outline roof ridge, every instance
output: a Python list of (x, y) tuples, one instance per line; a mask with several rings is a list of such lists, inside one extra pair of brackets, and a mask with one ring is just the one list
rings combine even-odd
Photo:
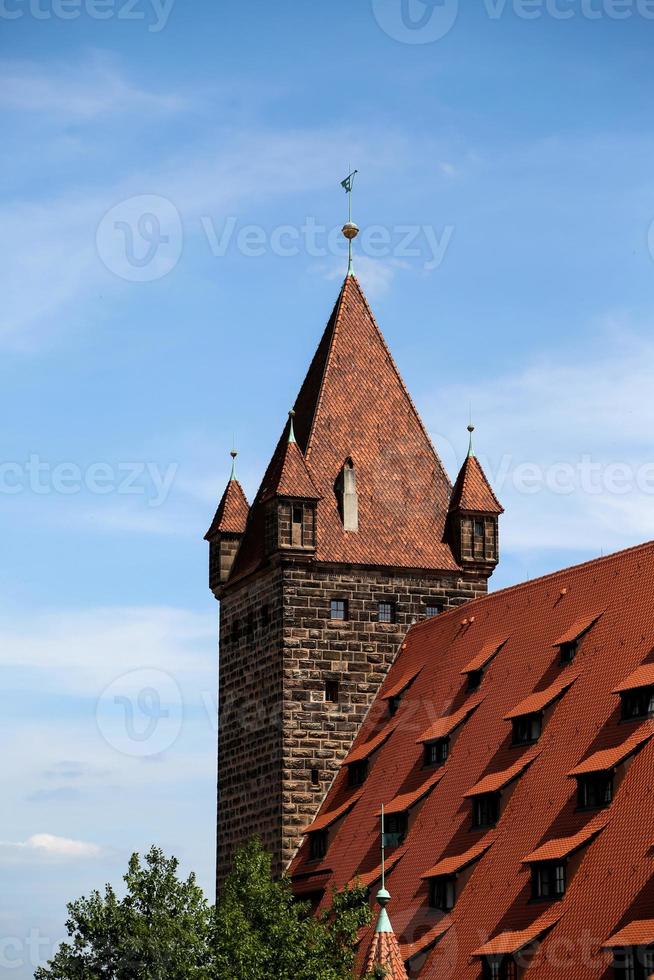
[(316, 420), (318, 419), (324, 393), (326, 377), (330, 366), (336, 336), (338, 332), (343, 304), (343, 299), (348, 278), (346, 277), (338, 296), (333, 310), (327, 324), (333, 319), (334, 324), (329, 341), (329, 345), (321, 378), (319, 391), (315, 403), (315, 408), (310, 427), (305, 450), (304, 457), (308, 467), (310, 464), (310, 457), (315, 429)]
[(518, 593), (548, 580), (559, 578), (594, 564), (606, 564), (616, 560), (627, 554), (654, 548), (654, 539), (616, 551), (610, 554), (589, 559), (543, 575), (490, 592), (467, 601), (460, 605), (444, 611), (436, 617), (432, 617), (411, 625), (407, 631), (407, 636), (411, 633), (420, 631), (436, 621), (455, 615), (474, 608), (490, 599), (511, 593)]

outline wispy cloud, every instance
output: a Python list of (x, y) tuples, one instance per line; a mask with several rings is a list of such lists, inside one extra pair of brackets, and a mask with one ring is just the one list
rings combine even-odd
[(176, 112), (184, 107), (185, 101), (178, 94), (148, 91), (130, 82), (112, 59), (98, 52), (81, 66), (55, 62), (47, 65), (28, 61), (0, 60), (0, 108), (11, 111), (37, 113), (59, 121), (88, 121), (105, 115), (150, 112)]
[(583, 341), (570, 346), (562, 359), (560, 353), (541, 350), (511, 372), (490, 375), (487, 382), (442, 387), (428, 398), (427, 416), (434, 439), (453, 476), (460, 464), (465, 442), (465, 413), (470, 402), (473, 406), (477, 452), (507, 511), (502, 521), (504, 546), (520, 552), (559, 549), (563, 551), (583, 550), (593, 555), (627, 546), (654, 536), (654, 459), (649, 435), (654, 424), (654, 406), (650, 397), (654, 363), (654, 345), (648, 325), (635, 323), (625, 316), (612, 315), (587, 327)]
[(31, 836), (25, 842), (12, 842), (0, 841), (0, 861), (3, 856), (10, 858), (23, 855), (30, 856), (38, 855), (46, 858), (83, 859), (99, 857), (103, 850), (95, 844), (54, 835), (47, 833), (40, 833)]

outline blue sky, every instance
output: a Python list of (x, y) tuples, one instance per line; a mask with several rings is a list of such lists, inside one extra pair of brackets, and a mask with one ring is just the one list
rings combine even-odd
[[(362, 228), (356, 267), (402, 372), (451, 476), (460, 464), (471, 403), (479, 454), (505, 505), (502, 564), (492, 582), (496, 588), (653, 537), (654, 470), (651, 462), (654, 270), (652, 4), (642, 0), (432, 2), (384, 0), (323, 4), (129, 0), (4, 0), (0, 5), (0, 280), (0, 403), (3, 421), (0, 467), (0, 657), (3, 667), (4, 798), (0, 830), (0, 965), (8, 976), (24, 979), (63, 933), (64, 901), (120, 875), (130, 852), (156, 842), (194, 868), (209, 891), (214, 871), (216, 606), (207, 589), (204, 533), (227, 476), (232, 434), (238, 442), (240, 478), (251, 497), (339, 289), (346, 262), (326, 238), (346, 217), (341, 178), (358, 167), (353, 214)], [(125, 738), (125, 706), (131, 706), (138, 739)]]

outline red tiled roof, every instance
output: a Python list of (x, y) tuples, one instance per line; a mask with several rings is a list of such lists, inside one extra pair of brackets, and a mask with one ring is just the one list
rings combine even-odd
[(646, 722), (637, 732), (620, 744), (612, 748), (597, 751), (580, 763), (567, 774), (571, 777), (575, 777), (591, 773), (606, 772), (618, 766), (647, 742), (654, 733), (654, 726), (652, 722)]
[(475, 672), (484, 669), (497, 654), (507, 641), (508, 637), (500, 639), (494, 639), (484, 642), (480, 650), (466, 666), (459, 672), (463, 675)]
[(218, 532), (239, 533), (244, 533), (249, 511), (249, 506), (247, 500), (240, 484), (236, 479), (231, 479), (227, 485), (211, 525), (205, 536), (205, 540), (211, 540)]
[(308, 470), (303, 456), (295, 441), (287, 441), (284, 452), (279, 454), (277, 465), (269, 475), (269, 480), (262, 493), (262, 502), (275, 496), (317, 500), (321, 497), (315, 485)]
[(427, 950), (437, 942), (450, 928), (452, 924), (451, 919), (445, 918), (428, 930), (417, 939), (412, 942), (399, 945), (401, 954), (405, 963), (409, 961)]
[(420, 669), (412, 670), (406, 672), (396, 681), (390, 686), (385, 689), (380, 695), (381, 700), (389, 700), (403, 693), (414, 681), (420, 672)]
[[(389, 913), (402, 950), (440, 919), (428, 906), (428, 888), (421, 876), (445, 857), (469, 852), (485, 835), (472, 828), (466, 793), (489, 773), (504, 773), (523, 757), (523, 750), (512, 746), (505, 716), (536, 690), (546, 690), (570, 671), (579, 674), (571, 690), (557, 705), (536, 744), (541, 753), (507, 792), (490, 851), (467, 870), (448, 921), (453, 925), (426, 955), (421, 977), (445, 975), (460, 980), (479, 980), (480, 964), (471, 954), (487, 941), (505, 932), (522, 932), (532, 925), (531, 874), (523, 859), (549, 843), (574, 838), (589, 825), (589, 814), (577, 810), (576, 786), (566, 776), (580, 761), (624, 741), (641, 726), (621, 722), (614, 689), (642, 665), (654, 645), (654, 542), (483, 597), (411, 627), (388, 681), (419, 669), (393, 735), (378, 751), (357, 803), (331, 834), (327, 860), (332, 869), (325, 896), (377, 863), (379, 850), (379, 804), (412, 789), (423, 775), (423, 748), (415, 742), (438, 717), (459, 711), (470, 698), (461, 671), (486, 644), (511, 637), (482, 681), (483, 701), (457, 733), (456, 744), (438, 784), (412, 813), (402, 859), (393, 872)], [(647, 919), (654, 910), (652, 773), (654, 769), (654, 737), (633, 756), (603, 816), (611, 819), (590, 845), (578, 851), (559, 910), (566, 914), (540, 941), (540, 956), (528, 967), (529, 980), (606, 980), (607, 958), (601, 943), (630, 921)], [(552, 641), (578, 622), (596, 617), (597, 609), (605, 609), (569, 667), (562, 667), (553, 653)], [(362, 726), (353, 749), (371, 740), (388, 722), (388, 704), (378, 696)], [(322, 807), (327, 813), (342, 801), (348, 773), (340, 771)], [(301, 847), (292, 864), (293, 873), (310, 867), (308, 842)], [(363, 968), (372, 932), (366, 932), (359, 969)], [(462, 616), (475, 621), (462, 630)]]
[(648, 663), (640, 666), (618, 685), (614, 688), (612, 693), (617, 694), (644, 687), (654, 686), (654, 663)]
[(588, 825), (574, 835), (562, 838), (548, 840), (522, 860), (524, 864), (531, 864), (551, 861), (568, 857), (592, 841), (607, 826), (609, 818), (603, 814), (599, 819), (591, 820)]
[(654, 944), (654, 919), (639, 919), (631, 922), (611, 936), (603, 945), (604, 949), (621, 948), (635, 946), (651, 945)]
[[(356, 278), (349, 276), (346, 280), (295, 403), (294, 433), (318, 495), (316, 560), (383, 566), (456, 570), (458, 566), (445, 539), (445, 526), (451, 492), (450, 481), (408, 394)], [(244, 541), (235, 560), (230, 579), (234, 581), (255, 570), (265, 560), (264, 541), (263, 491), (269, 484), (287, 444), (286, 426), (253, 504)], [(345, 532), (333, 486), (347, 458), (353, 459), (357, 481), (359, 532)]]
[(488, 481), (480, 464), (474, 455), (468, 455), (458, 475), (453, 491), (449, 511), (459, 510), (465, 512), (496, 514), (502, 514), (504, 510), (494, 493)]
[(457, 711), (449, 715), (440, 718), (431, 725), (420, 737), (417, 741), (418, 745), (448, 737), (450, 735), (471, 716), (483, 700), (483, 696), (477, 696)]
[(573, 642), (581, 637), (601, 616), (602, 611), (584, 615), (575, 621), (554, 641), (553, 646), (560, 646), (567, 643)]
[(452, 855), (441, 859), (437, 864), (421, 875), (421, 879), (450, 876), (458, 873), (466, 868), (481, 858), (489, 849), (492, 845), (494, 840), (494, 836), (490, 839), (486, 838), (464, 852), (459, 854)]
[(373, 974), (375, 967), (383, 967), (385, 980), (408, 980), (406, 971), (396, 936), (393, 932), (375, 932), (368, 956), (363, 976), (366, 977)]
[(507, 769), (489, 774), (484, 777), (464, 794), (464, 798), (471, 798), (485, 794), (500, 791), (522, 775), (527, 768), (533, 763), (539, 754), (539, 750), (532, 750)]
[[(399, 794), (385, 805), (385, 814), (388, 815), (406, 812), (414, 806), (430, 793), (443, 777), (444, 773), (443, 768), (424, 781), (417, 788)], [(381, 816), (381, 811), (378, 811), (378, 816)]]
[(352, 809), (358, 801), (361, 796), (361, 792), (354, 794), (346, 801), (338, 807), (333, 810), (325, 812), (321, 811), (319, 815), (307, 829), (303, 833), (308, 834), (327, 829), (340, 819)]
[(354, 750), (350, 752), (340, 765), (342, 766), (349, 766), (358, 762), (365, 761), (389, 739), (395, 729), (396, 725), (392, 724), (376, 736), (367, 742), (360, 745)]
[(579, 674), (573, 673), (564, 675), (547, 688), (539, 692), (535, 692), (524, 699), (503, 717), (508, 721), (543, 711), (566, 692), (574, 683)]
[(562, 917), (562, 911), (549, 910), (544, 913), (525, 929), (516, 931), (511, 930), (501, 933), (492, 940), (472, 952), (472, 956), (479, 957), (516, 953), (541, 938), (543, 934), (554, 926)]

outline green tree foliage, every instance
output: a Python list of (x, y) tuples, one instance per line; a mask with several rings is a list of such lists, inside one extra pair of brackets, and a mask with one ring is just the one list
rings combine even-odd
[(132, 855), (125, 878), (126, 894), (121, 900), (109, 884), (102, 895), (99, 891), (68, 905), (68, 938), (47, 966), (36, 970), (35, 980), (351, 980), (354, 974), (355, 948), (358, 930), (371, 919), (364, 889), (358, 887), (333, 895), (331, 910), (316, 918), (307, 903), (294, 902), (288, 880), (272, 881), (270, 857), (255, 839), (240, 850), (215, 910), (205, 899), (193, 875), (183, 882), (177, 876), (178, 862), (153, 847), (142, 862), (137, 854)]

